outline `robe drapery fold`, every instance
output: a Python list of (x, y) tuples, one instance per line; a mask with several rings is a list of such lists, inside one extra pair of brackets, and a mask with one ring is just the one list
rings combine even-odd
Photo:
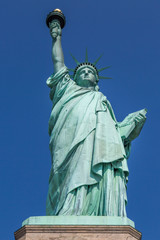
[(117, 122), (110, 104), (106, 97), (100, 92), (92, 91), (81, 87), (71, 80), (66, 66), (57, 73), (48, 78), (47, 85), (51, 88), (50, 97), (53, 103), (53, 107), (49, 121), (50, 149), (51, 153), (52, 164), (49, 181), (49, 188), (47, 200), (47, 215), (98, 215), (121, 216), (126, 216), (125, 206), (127, 201), (126, 190), (126, 184), (129, 171), (128, 170), (126, 152), (120, 134)]

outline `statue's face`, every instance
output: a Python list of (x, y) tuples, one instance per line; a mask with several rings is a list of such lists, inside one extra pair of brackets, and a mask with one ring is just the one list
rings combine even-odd
[(76, 82), (79, 86), (86, 87), (95, 87), (97, 85), (97, 81), (95, 72), (92, 68), (88, 67), (85, 67), (80, 70), (79, 71), (77, 75)]

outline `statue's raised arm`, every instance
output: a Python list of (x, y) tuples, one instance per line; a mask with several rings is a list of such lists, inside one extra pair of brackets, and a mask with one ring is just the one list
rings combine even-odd
[(60, 9), (56, 9), (48, 15), (46, 22), (50, 30), (50, 33), (53, 40), (52, 43), (52, 58), (54, 66), (54, 73), (56, 73), (61, 69), (64, 67), (64, 59), (61, 42), (62, 28), (64, 27), (65, 23), (65, 19), (63, 14)]

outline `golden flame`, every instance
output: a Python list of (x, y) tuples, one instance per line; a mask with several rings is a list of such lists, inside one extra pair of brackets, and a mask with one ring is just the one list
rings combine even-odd
[(59, 9), (55, 9), (54, 12), (58, 12), (62, 13), (63, 12)]

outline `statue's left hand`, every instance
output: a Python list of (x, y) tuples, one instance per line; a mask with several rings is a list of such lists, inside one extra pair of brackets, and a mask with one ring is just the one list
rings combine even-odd
[(135, 117), (135, 121), (136, 125), (143, 124), (144, 124), (145, 120), (146, 120), (146, 116), (140, 113), (139, 113), (138, 117)]

